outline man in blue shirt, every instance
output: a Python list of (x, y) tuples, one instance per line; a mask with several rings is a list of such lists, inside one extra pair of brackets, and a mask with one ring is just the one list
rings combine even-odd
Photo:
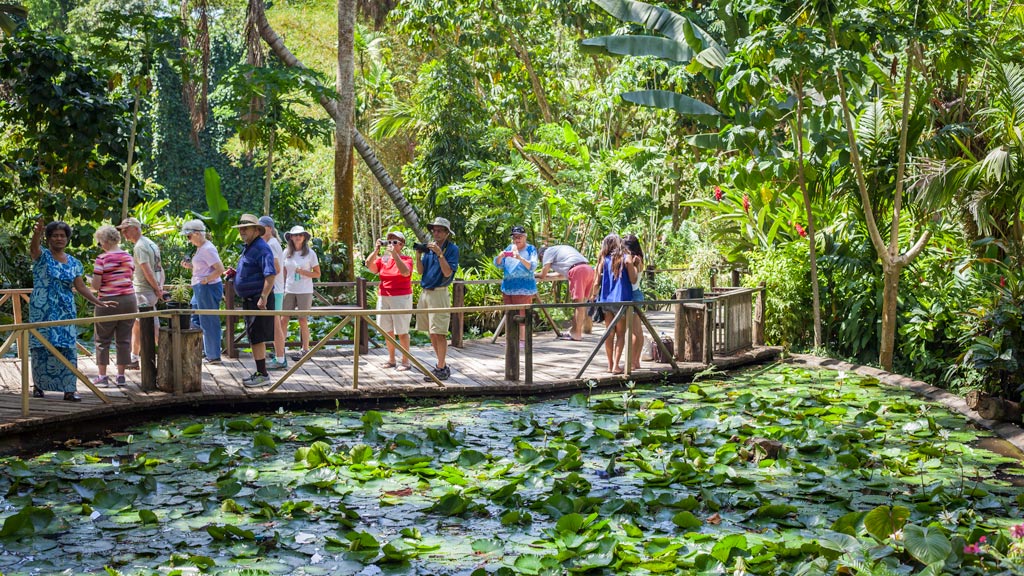
[[(427, 227), (434, 239), (426, 245), (427, 251), (421, 253), (416, 262), (417, 271), (421, 276), (421, 293), (418, 308), (424, 310), (450, 307), (450, 299), (448, 289), (458, 268), (459, 249), (451, 239), (453, 235), (450, 223), (446, 218), (438, 217)], [(447, 338), (450, 321), (450, 313), (427, 313), (417, 314), (417, 328), (421, 330), (427, 328), (433, 349), (437, 357), (437, 365), (432, 371), (437, 380), (447, 380), (450, 376), (450, 367), (446, 364)], [(429, 376), (424, 379), (428, 382), (433, 381)]]
[[(273, 292), (276, 271), (273, 253), (267, 243), (262, 239), (265, 229), (256, 216), (249, 214), (243, 214), (236, 228), (245, 245), (241, 254), (235, 278), (235, 292), (243, 301), (243, 310), (273, 310), (275, 301)], [(250, 376), (243, 379), (243, 385), (249, 387), (261, 386), (270, 383), (266, 363), (266, 342), (274, 342), (274, 316), (244, 316), (246, 331), (256, 365), (256, 371)]]

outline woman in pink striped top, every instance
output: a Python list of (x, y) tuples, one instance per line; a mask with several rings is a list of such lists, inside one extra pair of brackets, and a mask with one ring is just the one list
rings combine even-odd
[[(105, 225), (96, 230), (95, 239), (104, 251), (95, 259), (92, 286), (102, 300), (116, 302), (116, 307), (96, 308), (96, 317), (136, 313), (138, 308), (132, 280), (134, 269), (133, 257), (120, 247), (120, 233), (113, 226)], [(106, 373), (110, 358), (110, 344), (112, 339), (116, 341), (117, 384), (125, 384), (125, 369), (131, 362), (131, 335), (134, 319), (125, 319), (111, 322), (97, 322), (95, 327), (96, 355), (98, 375), (92, 382), (99, 384), (109, 383)]]

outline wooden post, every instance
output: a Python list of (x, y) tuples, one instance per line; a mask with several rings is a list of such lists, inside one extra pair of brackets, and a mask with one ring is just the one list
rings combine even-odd
[[(235, 342), (235, 331), (236, 317), (229, 314), (225, 317), (226, 325), (226, 329), (224, 333), (226, 339), (225, 344), (225, 350), (228, 358), (238, 359), (238, 351)], [(225, 307), (228, 312), (235, 310), (235, 292), (233, 278), (224, 282)]]
[(756, 346), (763, 346), (765, 342), (764, 332), (765, 328), (764, 322), (765, 312), (765, 282), (763, 281), (758, 284), (760, 289), (756, 295), (753, 319), (753, 344)]
[[(29, 363), (30, 359), (29, 354), (29, 335), (26, 330), (17, 336), (18, 353), (21, 364), (22, 390), (22, 416), (29, 416), (29, 401), (30, 397), (29, 382)], [(16, 325), (22, 323), (22, 295), (15, 292), (10, 295), (10, 301), (12, 305), (13, 317), (13, 323)]]
[(518, 325), (516, 321), (516, 310), (507, 310), (505, 314), (506, 322), (506, 328), (505, 349), (505, 381), (519, 381), (520, 373), (519, 358), (518, 337), (513, 337), (509, 335), (518, 335)]
[[(354, 340), (356, 341), (360, 354), (366, 354), (369, 352), (369, 335), (367, 323), (358, 321), (362, 318), (357, 316), (354, 333)], [(367, 309), (367, 283), (365, 279), (360, 277), (356, 279), (356, 294), (357, 306), (363, 310)]]
[[(156, 321), (155, 317), (144, 317), (139, 319), (140, 339), (140, 355), (139, 360), (141, 377), (140, 388), (144, 391), (152, 391), (156, 390), (157, 371), (156, 358), (155, 325)], [(140, 312), (151, 312), (155, 309), (150, 306), (139, 307)]]
[(717, 278), (718, 271), (717, 268), (713, 268), (710, 277), (709, 286), (712, 291), (716, 288)]
[(525, 309), (525, 339), (524, 344), (525, 378), (526, 384), (533, 384), (532, 350), (534, 315), (532, 308)]
[[(359, 362), (362, 345), (357, 343), (353, 347), (353, 389), (358, 389), (359, 375)], [(362, 320), (362, 317), (358, 315), (354, 317), (354, 334), (360, 334), (366, 329), (365, 324)]]
[[(463, 348), (464, 318), (464, 314), (460, 312), (452, 314), (451, 323), (451, 347)], [(452, 284), (452, 306), (455, 308), (462, 308), (465, 304), (466, 285), (460, 280), (455, 280)]]
[(714, 317), (714, 302), (706, 302), (705, 309), (703, 327), (703, 352), (702, 363), (709, 365), (713, 362), (713, 352), (714, 344), (713, 339)]
[[(171, 320), (171, 334), (172, 338), (171, 345), (171, 358), (176, 359), (183, 359), (183, 350), (179, 317), (175, 314)], [(182, 366), (183, 362), (179, 361), (173, 361), (173, 392), (175, 396), (179, 396), (183, 395), (183, 373)]]
[[(684, 361), (684, 356), (683, 352), (685, 339), (685, 329), (684, 306), (682, 303), (673, 304), (674, 319), (674, 327), (673, 336), (675, 344), (674, 356), (676, 361)], [(681, 300), (685, 299), (687, 291), (684, 289), (676, 289), (674, 299)]]
[(704, 355), (704, 318), (706, 311), (704, 304), (693, 303), (695, 304), (683, 304), (683, 341), (676, 345), (683, 349), (682, 360), (688, 362), (702, 362)]
[(731, 272), (731, 283), (732, 287), (740, 287), (740, 277), (741, 275), (739, 269), (733, 269)]
[(630, 304), (625, 306), (624, 320), (626, 324), (624, 333), (625, 339), (625, 351), (626, 361), (625, 374), (627, 377), (631, 375), (632, 371), (632, 362), (633, 344), (632, 342), (633, 328), (632, 322), (634, 313), (634, 306)]

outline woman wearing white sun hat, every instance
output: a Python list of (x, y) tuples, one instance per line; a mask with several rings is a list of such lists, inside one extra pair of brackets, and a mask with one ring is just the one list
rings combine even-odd
[[(308, 310), (312, 307), (314, 287), (314, 280), (320, 278), (321, 272), (317, 255), (309, 245), (311, 235), (301, 225), (296, 225), (285, 234), (286, 246), (283, 253), (284, 262), (282, 272), (284, 276), (285, 288), (282, 310)], [(298, 317), (300, 329), (301, 349), (299, 354), (291, 356), (293, 360), (297, 360), (307, 353), (310, 347), (310, 333), (307, 316)], [(280, 317), (286, 337), (290, 317)]]

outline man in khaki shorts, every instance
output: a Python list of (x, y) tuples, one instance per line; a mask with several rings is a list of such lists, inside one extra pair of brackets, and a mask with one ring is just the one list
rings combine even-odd
[[(156, 244), (141, 233), (142, 224), (138, 219), (130, 217), (122, 221), (117, 227), (124, 239), (134, 244), (132, 255), (135, 263), (135, 268), (133, 276), (133, 285), (139, 308), (147, 307), (152, 308), (161, 300), (163, 295), (164, 271), (162, 267), (160, 249)], [(141, 349), (140, 332), (140, 323), (136, 319), (132, 332), (131, 365), (137, 368)]]
[[(438, 216), (427, 228), (431, 232), (433, 240), (425, 245), (426, 250), (416, 247), (420, 253), (416, 260), (417, 271), (421, 276), (421, 294), (417, 308), (423, 310), (451, 307), (448, 287), (452, 282), (458, 267), (459, 249), (451, 239), (454, 235), (451, 230), (450, 221)], [(450, 367), (446, 364), (447, 342), (450, 320), (450, 313), (433, 313), (427, 312), (417, 314), (417, 329), (422, 330), (427, 329), (437, 358), (436, 368), (432, 370), (434, 376), (441, 381), (450, 378)], [(428, 382), (434, 381), (429, 377), (424, 378)]]

